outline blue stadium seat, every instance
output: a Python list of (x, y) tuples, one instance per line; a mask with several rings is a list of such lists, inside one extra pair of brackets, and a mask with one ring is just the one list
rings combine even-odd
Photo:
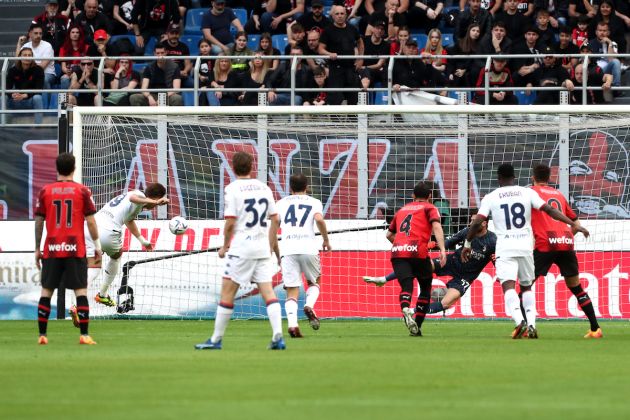
[(204, 8), (197, 8), (193, 9), (189, 9), (186, 14), (184, 34), (197, 35), (201, 33), (201, 25), (203, 14), (210, 9)]
[(428, 37), (426, 34), (422, 33), (413, 33), (409, 36), (417, 42), (419, 50), (421, 50), (425, 47)]
[[(243, 27), (244, 27), (248, 19), (248, 17), (247, 10), (242, 8), (234, 8), (233, 11)], [(232, 28), (233, 32), (235, 30), (233, 26)]]
[[(452, 33), (454, 30), (454, 26), (450, 26), (446, 24), (444, 17), (443, 20), (442, 18), (438, 27), (441, 31), (443, 33)], [(459, 12), (459, 6), (452, 6), (448, 7), (445, 7), (442, 12), (443, 16), (445, 16), (449, 14), (449, 12), (455, 11)]]
[(288, 40), (287, 35), (277, 34), (279, 35), (272, 35), (272, 46), (280, 51), (281, 54), (284, 54), (285, 49), (288, 44)]
[(334, 1), (335, 0), (322, 0), (323, 5), (324, 3), (325, 8), (326, 6), (330, 8), (333, 5)]
[(445, 33), (443, 33), (442, 36), (442, 45), (445, 47), (449, 47), (453, 45), (454, 43), (454, 38), (453, 34)]
[(536, 98), (536, 92), (534, 91), (533, 90), (529, 96), (525, 95), (525, 91), (521, 90), (517, 90), (519, 91), (514, 91), (514, 93), (518, 100), (520, 105), (532, 105)]
[(181, 42), (187, 45), (190, 51), (190, 55), (199, 55), (199, 50), (198, 45), (199, 41), (204, 37), (201, 35), (183, 35), (180, 39)]
[(142, 76), (143, 71), (146, 66), (150, 64), (149, 62), (145, 63), (140, 63), (134, 62), (132, 68), (133, 66), (133, 70), (137, 72)]
[(151, 37), (145, 47), (145, 51), (144, 56), (149, 56), (153, 55), (155, 47), (156, 46), (158, 42), (157, 38), (153, 37)]
[(323, 15), (326, 16), (330, 16), (331, 7), (333, 6), (324, 6), (323, 11)]
[(256, 51), (258, 48), (260, 40), (260, 34), (253, 34), (249, 35), (248, 33), (248, 42), (247, 46), (253, 51)]
[(373, 104), (376, 105), (387, 105), (388, 103), (388, 92), (386, 91), (378, 91), (373, 93), (375, 93)]

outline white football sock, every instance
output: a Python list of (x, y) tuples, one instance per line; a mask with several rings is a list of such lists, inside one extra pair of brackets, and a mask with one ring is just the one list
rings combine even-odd
[(522, 293), (522, 299), (523, 307), (525, 311), (525, 315), (527, 319), (527, 324), (535, 328), (536, 326), (536, 307), (535, 296), (533, 291), (529, 290)]
[(120, 266), (120, 259), (116, 259), (110, 258), (104, 270), (104, 282), (101, 288), (101, 295), (105, 295), (109, 287), (113, 281), (117, 274)]
[(215, 343), (221, 340), (224, 334), (232, 314), (233, 314), (234, 310), (233, 308), (226, 308), (219, 305), (217, 308), (214, 327), (214, 331), (211, 340), (214, 344)]
[(277, 340), (278, 337), (282, 337), (282, 325), (281, 308), (280, 303), (276, 301), (267, 305), (267, 312), (268, 316), (272, 329), (272, 340)]
[(309, 306), (313, 310), (316, 303), (320, 293), (320, 289), (319, 285), (312, 285), (310, 286), (309, 286), (306, 292), (306, 299), (305, 306)]
[(505, 305), (506, 314), (510, 315), (513, 319), (518, 326), (523, 320), (523, 317), (520, 306), (520, 300), (517, 293), (514, 289), (510, 289), (504, 293)]
[(290, 328), (298, 326), (298, 304), (296, 300), (292, 298), (290, 298), (285, 301), (285, 310), (289, 329)]

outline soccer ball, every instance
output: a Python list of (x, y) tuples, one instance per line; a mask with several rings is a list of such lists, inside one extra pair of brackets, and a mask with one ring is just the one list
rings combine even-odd
[(171, 232), (175, 235), (180, 235), (184, 233), (188, 228), (188, 223), (186, 219), (184, 217), (180, 216), (175, 216), (170, 220), (169, 224), (169, 228)]

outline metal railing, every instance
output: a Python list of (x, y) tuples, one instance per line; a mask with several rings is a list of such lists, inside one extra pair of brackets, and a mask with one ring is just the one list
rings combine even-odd
[[(370, 55), (356, 56), (338, 56), (336, 60), (352, 60), (363, 59), (378, 60), (383, 59), (387, 60), (387, 86), (363, 88), (305, 88), (296, 86), (296, 74), (300, 60), (304, 66), (307, 59), (324, 59), (332, 61), (328, 56), (263, 56), (263, 60), (290, 60), (291, 86), (287, 88), (260, 88), (256, 89), (236, 88), (209, 88), (200, 86), (199, 71), (202, 60), (222, 58), (251, 60), (259, 56), (226, 56), (216, 57), (187, 56), (179, 57), (161, 57), (167, 60), (194, 60), (192, 76), (194, 87), (174, 89), (126, 89), (130, 94), (143, 92), (156, 93), (162, 92), (193, 93), (193, 106), (199, 106), (199, 94), (203, 92), (269, 92), (290, 93), (290, 103), (295, 106), (295, 97), (303, 92), (386, 92), (388, 105), (392, 105), (393, 81), (393, 73), (395, 61), (404, 59), (427, 60), (439, 59), (456, 60), (467, 60), (472, 59), (485, 62), (480, 68), (485, 70), (484, 87), (468, 87), (402, 88), (401, 91), (419, 90), (438, 93), (447, 92), (468, 93), (474, 93), (483, 90), (485, 104), (489, 103), (489, 93), (500, 91), (521, 91), (527, 88), (522, 86), (506, 87), (491, 87), (489, 77), (491, 59), (497, 55), (435, 55), (428, 57), (399, 55), (395, 56)], [(14, 57), (2, 58), (0, 88), (2, 96), (0, 102), (1, 124), (6, 124), (6, 114), (32, 114), (36, 112), (52, 114), (57, 114), (62, 101), (58, 101), (58, 109), (9, 110), (7, 104), (7, 95), (14, 93), (45, 93), (49, 94), (96, 93), (98, 106), (103, 104), (104, 94), (121, 91), (121, 89), (108, 89), (103, 86), (106, 61), (124, 59), (133, 60), (137, 64), (144, 63), (148, 65), (160, 58), (155, 56), (131, 56), (101, 57), (86, 57), (50, 58), (53, 62), (91, 60), (98, 63), (96, 89), (51, 89), (33, 90), (7, 89), (6, 79), (9, 68), (15, 61), (26, 60), (40, 61), (38, 58)], [(597, 91), (603, 90), (603, 86), (588, 86), (588, 67), (591, 60), (602, 58), (629, 58), (630, 54), (515, 54), (500, 56), (505, 59), (537, 59), (552, 55), (559, 58), (575, 58), (582, 59), (583, 73), (583, 81), (580, 87), (583, 104), (587, 104), (587, 90)], [(568, 91), (560, 86), (549, 87), (533, 86), (526, 89), (533, 91)], [(611, 90), (616, 91), (630, 90), (630, 86), (613, 86)]]

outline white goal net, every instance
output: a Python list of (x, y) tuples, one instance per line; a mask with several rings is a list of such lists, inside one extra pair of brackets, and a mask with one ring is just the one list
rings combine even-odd
[[(543, 162), (552, 167), (552, 183), (563, 191), (593, 237), (587, 241), (581, 236), (576, 237), (581, 278), (601, 318), (629, 318), (630, 224), (630, 110), (620, 107), (585, 108), (581, 107), (537, 107), (403, 106), (399, 107), (203, 108), (75, 108), (73, 138), (75, 154), (80, 157), (82, 181), (91, 188), (98, 208), (128, 189), (142, 189), (151, 181), (166, 184), (170, 205), (141, 215), (138, 225), (154, 244), (155, 252), (143, 252), (139, 243), (125, 231), (124, 272), (114, 282), (108, 294), (115, 296), (127, 285), (133, 289), (133, 309), (93, 307), (94, 316), (125, 316), (198, 318), (214, 316), (220, 290), (222, 262), (215, 252), (223, 241), (223, 190), (234, 178), (230, 157), (241, 149), (256, 156), (256, 176), (270, 186), (277, 200), (289, 194), (289, 175), (300, 172), (309, 177), (311, 194), (322, 201), (334, 251), (322, 253), (322, 287), (317, 309), (319, 317), (397, 317), (399, 286), (394, 280), (381, 289), (362, 281), (362, 276), (384, 276), (391, 271), (385, 228), (387, 221), (410, 197), (414, 184), (423, 179), (435, 181), (438, 193), (434, 195), (447, 235), (465, 227), (482, 197), (496, 187), (496, 166), (507, 161), (515, 165), (518, 185), (529, 186), (532, 165)], [(501, 290), (490, 263), (464, 297), (445, 314), (451, 318), (506, 318)], [(536, 283), (537, 310), (542, 318), (583, 316), (556, 268)], [(265, 307), (255, 288), (240, 289), (235, 316), (245, 318), (265, 317)], [(191, 229), (177, 238), (168, 231), (168, 220), (177, 214), (187, 218)], [(279, 272), (273, 280), (281, 302), (285, 296)], [(102, 278), (90, 286), (90, 294), (96, 294)], [(434, 286), (444, 285), (445, 278), (435, 278)]]

